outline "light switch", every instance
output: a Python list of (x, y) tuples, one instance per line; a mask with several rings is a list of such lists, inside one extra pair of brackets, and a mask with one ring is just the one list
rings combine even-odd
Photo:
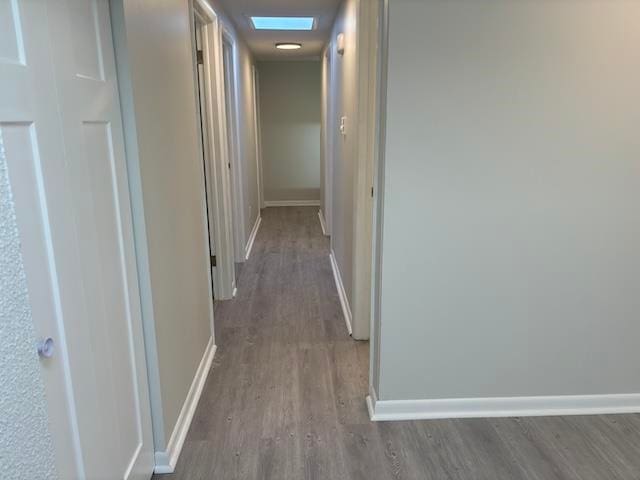
[(344, 136), (346, 136), (346, 126), (347, 118), (346, 116), (342, 116), (340, 120), (340, 125), (339, 129), (341, 134)]

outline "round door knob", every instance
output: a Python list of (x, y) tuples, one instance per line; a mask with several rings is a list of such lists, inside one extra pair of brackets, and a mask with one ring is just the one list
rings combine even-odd
[(37, 347), (38, 355), (43, 358), (50, 358), (53, 356), (54, 348), (54, 340), (49, 337), (38, 343)]

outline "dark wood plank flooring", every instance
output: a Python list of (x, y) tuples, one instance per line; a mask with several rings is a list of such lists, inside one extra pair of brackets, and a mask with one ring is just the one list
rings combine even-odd
[(243, 267), (238, 298), (217, 304), (215, 311), (217, 354), (174, 475), (166, 478), (196, 480), (283, 480), (484, 479), (577, 480), (640, 479), (640, 415), (506, 419), (481, 419), (378, 423), (369, 422), (364, 399), (368, 382), (368, 345), (348, 338), (331, 271), (328, 239), (322, 236), (316, 208), (266, 208), (251, 258)]

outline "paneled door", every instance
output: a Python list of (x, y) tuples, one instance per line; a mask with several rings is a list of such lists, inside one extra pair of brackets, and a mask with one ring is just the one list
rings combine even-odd
[(126, 166), (108, 0), (0, 0), (0, 154), (6, 158), (15, 205), (35, 329), (41, 343), (40, 353), (58, 474), (60, 479), (149, 479), (153, 469), (153, 450), (149, 398)]

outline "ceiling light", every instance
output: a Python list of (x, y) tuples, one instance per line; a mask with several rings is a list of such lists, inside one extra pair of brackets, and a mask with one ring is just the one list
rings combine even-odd
[(285, 30), (308, 31), (313, 30), (315, 22), (314, 17), (262, 17), (252, 16), (251, 19), (253, 26), (256, 30)]
[(303, 44), (297, 43), (276, 43), (276, 45), (275, 45), (277, 49), (286, 50), (296, 50), (301, 48)]

